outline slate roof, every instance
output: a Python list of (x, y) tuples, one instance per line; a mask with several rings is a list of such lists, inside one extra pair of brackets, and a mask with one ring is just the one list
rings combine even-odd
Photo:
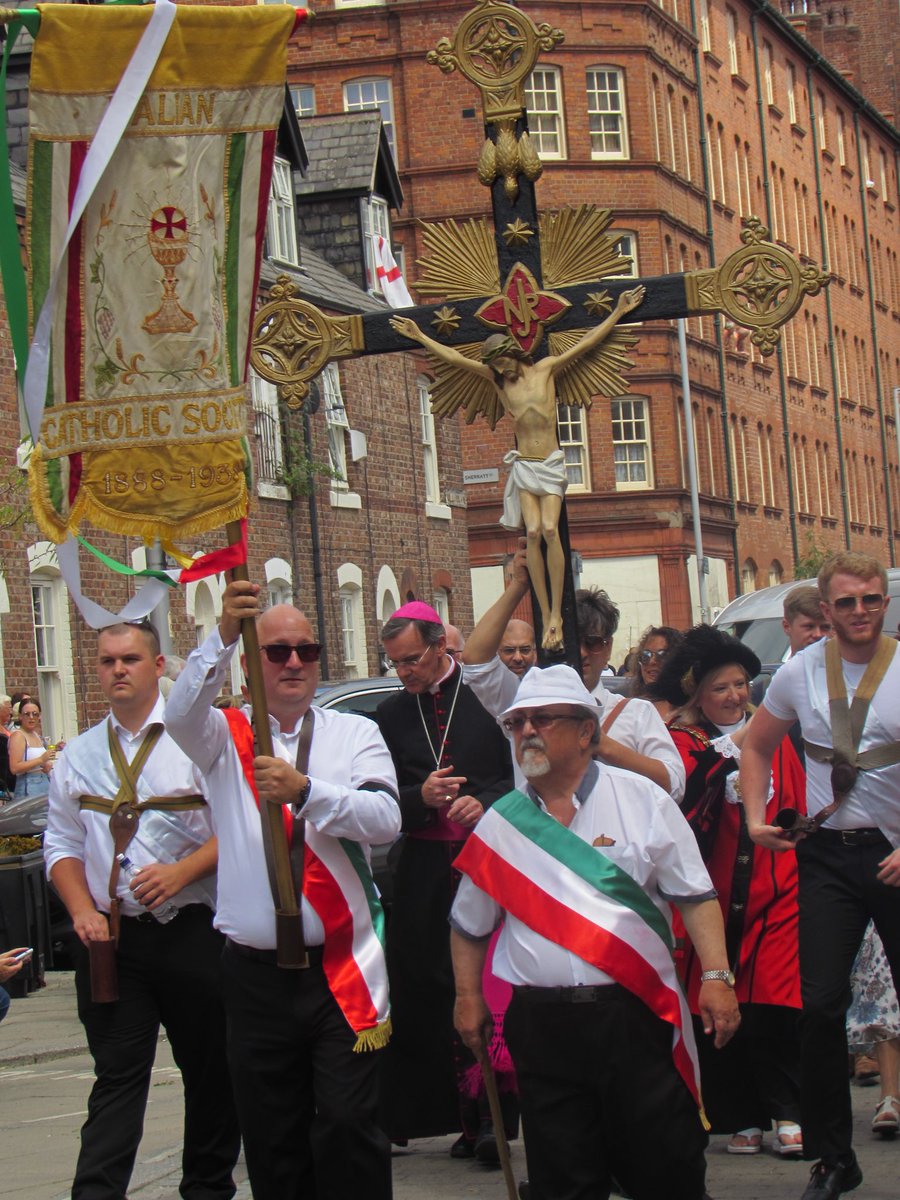
[(300, 130), (310, 162), (306, 178), (297, 182), (297, 195), (322, 197), (339, 193), (364, 195), (375, 192), (386, 199), (392, 208), (399, 209), (403, 201), (402, 188), (382, 124), (380, 112), (374, 110), (304, 118), (300, 122)]
[(261, 285), (267, 289), (280, 274), (288, 274), (296, 284), (302, 298), (326, 309), (335, 309), (342, 312), (359, 312), (363, 313), (384, 312), (388, 307), (383, 301), (374, 297), (356, 285), (314, 251), (301, 243), (299, 250), (301, 265), (290, 267), (264, 259), (261, 272)]
[(24, 169), (14, 161), (10, 161), (9, 165), (12, 193), (15, 208), (20, 211), (24, 211), (26, 199), (26, 174)]

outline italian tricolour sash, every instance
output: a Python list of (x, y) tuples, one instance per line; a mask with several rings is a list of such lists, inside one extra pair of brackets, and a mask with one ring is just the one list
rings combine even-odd
[[(386, 966), (384, 952), (384, 915), (364, 853), (356, 842), (322, 835), (307, 823), (304, 851), (303, 894), (321, 920), (325, 930), (323, 968), (330, 988), (344, 1016), (356, 1035), (355, 1051), (377, 1049), (387, 1044), (391, 1033)], [(254, 745), (252, 727), (242, 711), (227, 708), (225, 715), (246, 779), (259, 806), (253, 769)], [(282, 807), (289, 846), (294, 818), (288, 806)]]
[(35, 517), (47, 536), (60, 543), (86, 519), (103, 529), (170, 542), (245, 517), (248, 507), (245, 379), (278, 124), (283, 109), (287, 42), (298, 16), (290, 5), (179, 7), (161, 53), (118, 142), (66, 247), (67, 228), (84, 164), (113, 94), (128, 80), (134, 52), (155, 7), (43, 5), (31, 70), (28, 222), (31, 328), (50, 297), (49, 376), (30, 474)]
[(632, 878), (602, 853), (539, 808), (524, 794), (515, 790), (497, 801), (476, 826), (453, 864), (517, 920), (602, 971), (642, 1000), (655, 1014), (673, 1026), (673, 1061), (702, 1112), (698, 1064), (689, 1009), (674, 967), (672, 934), (666, 919)]

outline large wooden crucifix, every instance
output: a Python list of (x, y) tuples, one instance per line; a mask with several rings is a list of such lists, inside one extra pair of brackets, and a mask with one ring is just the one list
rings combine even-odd
[(504, 413), (511, 417), (517, 445), (506, 457), (512, 472), (504, 512), (517, 521), (516, 500), (527, 529), (538, 641), (546, 662), (566, 656), (578, 667), (578, 638), (564, 501), (565, 475), (556, 432), (557, 403), (589, 407), (594, 395), (621, 395), (628, 391), (622, 372), (632, 365), (626, 353), (639, 339), (619, 324), (724, 311), (732, 321), (751, 330), (751, 340), (765, 356), (775, 349), (782, 325), (794, 315), (806, 294), (814, 295), (830, 278), (814, 266), (803, 266), (769, 239), (768, 231), (756, 217), (746, 220), (740, 247), (717, 268), (638, 279), (621, 276), (630, 264), (607, 234), (613, 214), (590, 205), (538, 214), (534, 185), (543, 168), (528, 132), (524, 88), (540, 54), (563, 41), (563, 32), (532, 20), (505, 0), (477, 0), (450, 38), (443, 38), (427, 59), (446, 73), (458, 70), (481, 91), (486, 139), (478, 163), (478, 180), (491, 190), (493, 229), (485, 219), (421, 225), (426, 252), (414, 290), (437, 301), (397, 312), (331, 317), (297, 297), (289, 277), (281, 276), (256, 317), (251, 361), (258, 373), (275, 383), (289, 407), (302, 406), (312, 378), (335, 358), (409, 351), (413, 341), (425, 346), (435, 361), (432, 411), (445, 418), (462, 409), (469, 423), (482, 414), (492, 427)]

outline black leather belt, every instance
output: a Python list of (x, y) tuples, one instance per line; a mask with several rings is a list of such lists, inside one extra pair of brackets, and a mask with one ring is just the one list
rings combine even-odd
[[(160, 923), (150, 910), (136, 915), (126, 914), (121, 915), (120, 920), (140, 923), (144, 924), (153, 923), (162, 925), (166, 923)], [(179, 909), (179, 916), (182, 916), (191, 910), (202, 909), (209, 910), (207, 905), (200, 903), (181, 906)]]
[[(246, 959), (271, 965), (277, 965), (277, 951), (273, 949), (260, 949), (242, 944), (227, 937), (226, 942), (226, 948), (241, 957)], [(305, 947), (310, 965), (320, 965), (322, 961), (324, 948), (322, 945)]]
[(890, 846), (889, 841), (880, 829), (873, 827), (869, 827), (857, 829), (835, 829), (820, 827), (815, 836), (819, 839), (823, 838), (835, 842), (840, 842), (844, 845), (854, 847), (883, 843)]
[(541, 987), (526, 985), (514, 985), (513, 991), (517, 997), (530, 1003), (592, 1003), (609, 998), (621, 988), (617, 983), (606, 985), (594, 985)]

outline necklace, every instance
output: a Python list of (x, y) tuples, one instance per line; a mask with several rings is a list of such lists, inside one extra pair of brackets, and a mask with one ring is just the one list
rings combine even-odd
[(441, 762), (449, 733), (462, 681), (462, 671), (460, 668), (457, 675), (457, 680), (452, 702), (438, 753), (436, 753), (430, 732), (426, 723), (421, 699), (421, 695), (417, 694), (417, 699), (419, 714), (429, 747), (434, 758), (436, 769), (440, 769)]

